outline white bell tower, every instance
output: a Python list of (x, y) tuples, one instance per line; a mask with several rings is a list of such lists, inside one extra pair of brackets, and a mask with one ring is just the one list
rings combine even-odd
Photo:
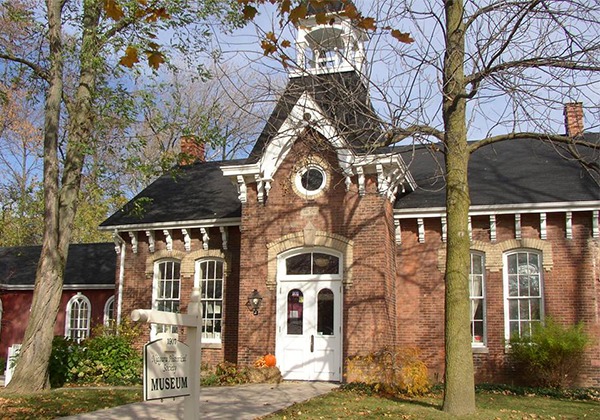
[(304, 74), (325, 74), (337, 72), (355, 71), (360, 74), (364, 74), (365, 56), (365, 50), (364, 43), (367, 38), (366, 32), (353, 26), (351, 21), (348, 17), (341, 15), (339, 11), (344, 9), (341, 1), (326, 4), (325, 11), (328, 21), (324, 24), (317, 24), (315, 17), (316, 11), (310, 6), (307, 17), (301, 20), (297, 27), (297, 35), (296, 46), (297, 56), (296, 61), (297, 67), (292, 70), (290, 77), (298, 77)]

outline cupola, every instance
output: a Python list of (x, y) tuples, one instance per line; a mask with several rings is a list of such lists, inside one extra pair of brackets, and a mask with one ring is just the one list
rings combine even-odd
[[(366, 32), (354, 26), (349, 18), (343, 15), (344, 2), (340, 1), (330, 1), (319, 7), (309, 6), (306, 18), (300, 20), (297, 26), (297, 38), (296, 42), (297, 58), (297, 66), (290, 76), (297, 77), (306, 74), (325, 74), (337, 72), (355, 71), (364, 75), (365, 53), (364, 43), (367, 38)], [(325, 12), (328, 23), (320, 24), (316, 22), (316, 14)]]

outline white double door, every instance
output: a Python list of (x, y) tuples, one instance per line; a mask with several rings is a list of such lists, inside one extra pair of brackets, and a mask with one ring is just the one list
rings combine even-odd
[(322, 280), (288, 281), (283, 280), (278, 282), (276, 356), (283, 379), (301, 380), (341, 381), (342, 355), (342, 282), (338, 280)]

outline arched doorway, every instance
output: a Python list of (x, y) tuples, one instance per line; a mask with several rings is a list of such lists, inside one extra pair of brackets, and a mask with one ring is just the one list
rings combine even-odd
[(276, 353), (279, 368), (284, 379), (305, 380), (341, 381), (342, 353), (342, 269), (341, 253), (324, 248), (312, 248), (288, 251), (278, 256), (277, 285), (277, 330)]

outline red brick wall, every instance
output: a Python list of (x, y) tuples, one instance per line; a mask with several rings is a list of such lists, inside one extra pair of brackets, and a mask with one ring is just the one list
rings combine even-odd
[[(583, 320), (592, 336), (592, 344), (588, 350), (578, 384), (599, 386), (600, 382), (600, 358), (598, 312), (598, 272), (594, 265), (594, 248), (598, 260), (597, 241), (591, 239), (591, 212), (573, 212), (573, 239), (566, 239), (565, 213), (547, 213), (547, 243), (551, 244), (553, 265), (550, 271), (543, 270), (545, 315), (569, 325)], [(402, 243), (397, 248), (397, 258), (398, 284), (397, 289), (398, 337), (400, 346), (416, 346), (420, 349), (434, 379), (443, 380), (444, 353), (443, 338), (444, 291), (443, 272), (438, 269), (439, 254), (446, 248), (441, 239), (441, 223), (439, 219), (425, 219), (425, 243), (418, 243), (417, 223), (415, 219), (402, 220)], [(518, 375), (507, 362), (507, 355), (505, 350), (503, 280), (502, 270), (497, 271), (486, 269), (487, 353), (474, 353), (477, 382), (512, 382), (518, 379)], [(515, 238), (514, 215), (499, 215), (497, 219), (497, 244)], [(473, 240), (490, 244), (489, 216), (472, 217)], [(522, 219), (522, 238), (540, 239), (539, 214), (523, 214)]]
[[(222, 340), (221, 345), (209, 344), (203, 346), (202, 355), (202, 363), (213, 365), (224, 360), (237, 363), (237, 306), (239, 295), (239, 259), (240, 233), (238, 227), (228, 227), (228, 250), (224, 251), (228, 256), (228, 271), (225, 279), (224, 290)], [(147, 261), (161, 260), (159, 252), (166, 250), (165, 237), (158, 230), (155, 234), (155, 249), (153, 254), (149, 250), (148, 238), (142, 232), (138, 232), (138, 251), (135, 255), (128, 244), (126, 252), (123, 293), (122, 314), (123, 319), (130, 319), (131, 311), (135, 309), (150, 309), (152, 305), (152, 291), (153, 279), (152, 275), (147, 275), (146, 268)], [(187, 275), (182, 272), (181, 281), (181, 312), (186, 313), (190, 299), (194, 281), (194, 274)], [(208, 229), (210, 250), (222, 250), (221, 233), (217, 227)], [(172, 229), (173, 250), (186, 254), (181, 230)], [(202, 239), (199, 229), (192, 229), (191, 234), (191, 252), (202, 249)], [(136, 342), (139, 349), (150, 339), (150, 324), (141, 326), (146, 333)], [(185, 341), (186, 337), (185, 328), (179, 330), (180, 340)]]
[[(240, 304), (240, 363), (252, 363), (258, 356), (275, 352), (275, 341), (276, 293), (266, 287), (267, 274), (268, 244), (286, 235), (301, 232), (309, 222), (319, 231), (335, 234), (354, 241), (352, 269), (353, 275), (353, 284), (344, 290), (344, 356), (370, 352), (395, 342), (395, 307), (389, 304), (394, 302), (394, 253), (385, 251), (393, 250), (393, 221), (391, 217), (391, 204), (377, 192), (375, 176), (366, 176), (366, 193), (363, 197), (358, 194), (357, 180), (354, 176), (350, 191), (346, 191), (345, 180), (333, 150), (319, 142), (313, 143), (310, 139), (304, 138), (297, 141), (275, 175), (265, 204), (257, 202), (256, 184), (249, 185), (247, 201), (243, 206), (241, 255)], [(331, 178), (326, 193), (309, 200), (295, 194), (292, 186), (293, 176), (300, 161), (310, 155), (316, 155), (326, 160), (329, 166), (328, 174)], [(243, 309), (246, 299), (253, 289), (257, 289), (263, 297), (263, 306), (259, 315), (255, 316)], [(303, 215), (302, 210), (311, 207), (317, 210), (312, 216)]]

